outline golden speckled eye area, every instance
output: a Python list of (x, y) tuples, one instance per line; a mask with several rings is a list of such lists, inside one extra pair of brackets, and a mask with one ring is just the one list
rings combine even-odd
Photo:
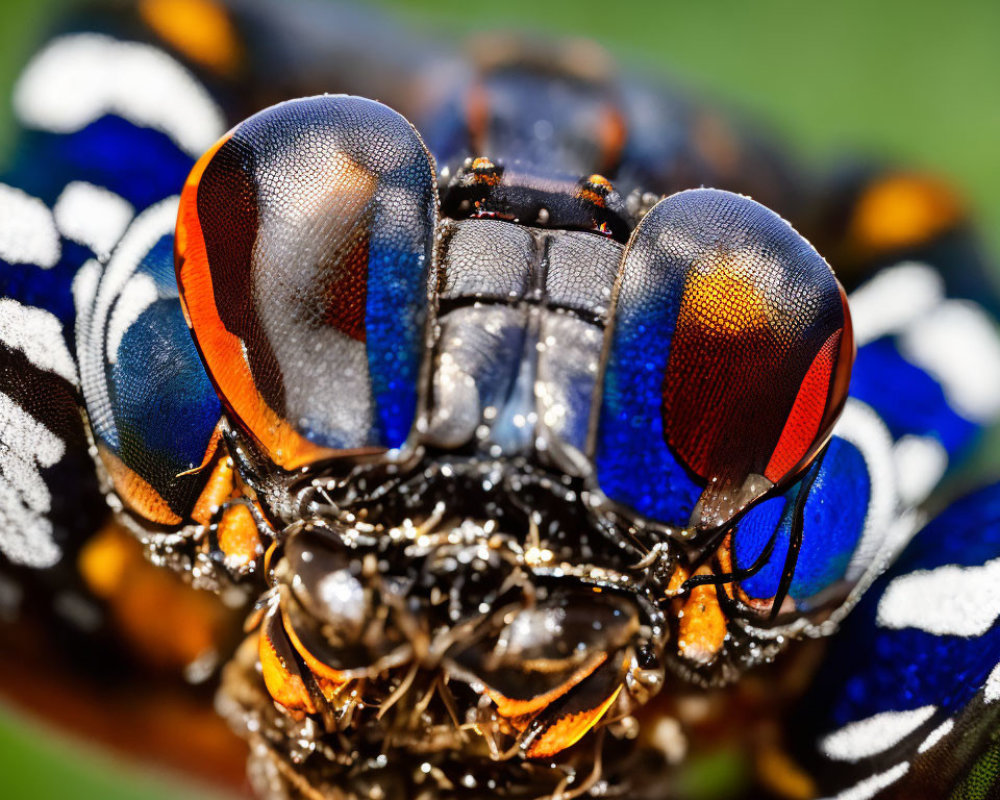
[(604, 392), (596, 442), (597, 478), (608, 497), (671, 526), (716, 529), (772, 487), (793, 478), (823, 445), (845, 399), (854, 349), (845, 296), (824, 259), (780, 217), (749, 198), (714, 190), (695, 190), (677, 194), (656, 205), (637, 227), (623, 257), (614, 309), (614, 322), (604, 370)]

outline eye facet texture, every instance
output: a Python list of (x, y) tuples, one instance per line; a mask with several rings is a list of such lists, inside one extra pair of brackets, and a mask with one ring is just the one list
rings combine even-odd
[(190, 516), (212, 470), (202, 468), (216, 456), (221, 408), (184, 324), (172, 267), (172, 228), (177, 206), (176, 196), (151, 207), (136, 218), (102, 271), (96, 260), (83, 266), (73, 287), (81, 307), (77, 320), (77, 347), (83, 395), (97, 451), (114, 488), (127, 509), (155, 525), (178, 526)]
[(427, 289), (437, 205), (434, 167), (418, 135), (404, 117), (376, 102), (347, 96), (322, 96), (278, 104), (250, 118), (221, 140), (194, 168), (182, 196), (177, 242), (177, 273), (182, 297), (196, 342), (232, 421), (253, 439), (277, 465), (291, 469), (337, 453), (395, 448), (405, 443), (416, 413), (428, 300)]
[(679, 193), (657, 204), (637, 227), (623, 257), (609, 346), (606, 356), (595, 452), (598, 482), (611, 499), (667, 525), (705, 529), (718, 528), (767, 491), (797, 475), (822, 446), (844, 401), (854, 348), (844, 295), (825, 260), (780, 217), (748, 198), (716, 190), (696, 190)]
[(901, 507), (891, 438), (880, 418), (865, 405), (850, 398), (828, 445), (801, 477), (787, 489), (750, 509), (732, 529), (733, 566), (742, 576), (737, 583), (742, 601), (766, 615), (790, 612), (808, 614), (838, 605), (864, 574), (878, 567), (891, 544)]

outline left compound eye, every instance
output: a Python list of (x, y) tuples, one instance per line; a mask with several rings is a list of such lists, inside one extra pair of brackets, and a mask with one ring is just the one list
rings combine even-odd
[(277, 464), (290, 470), (332, 455), (397, 448), (405, 443), (415, 418), (428, 302), (427, 291), (437, 206), (433, 163), (416, 131), (403, 117), (379, 103), (355, 97), (324, 96), (282, 103), (252, 116), (224, 137), (196, 165), (183, 192), (177, 232), (177, 275), (186, 314), (199, 350), (231, 420)]
[(596, 430), (595, 455), (598, 482), (608, 498), (665, 525), (702, 530), (717, 529), (767, 492), (799, 474), (824, 444), (845, 400), (854, 347), (844, 293), (823, 258), (780, 217), (748, 198), (716, 190), (692, 190), (661, 200), (637, 227), (623, 257), (603, 374), (602, 399)]

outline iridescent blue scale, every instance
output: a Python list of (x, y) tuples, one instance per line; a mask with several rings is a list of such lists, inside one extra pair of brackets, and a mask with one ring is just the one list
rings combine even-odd
[(835, 435), (824, 453), (801, 480), (780, 496), (769, 499), (751, 509), (733, 531), (735, 565), (738, 570), (748, 570), (770, 549), (770, 555), (757, 573), (738, 583), (750, 598), (771, 601), (778, 593), (794, 528), (802, 540), (794, 559), (794, 575), (787, 592), (801, 611), (809, 611), (809, 600), (845, 578), (849, 565), (863, 534), (870, 504), (872, 477), (863, 454), (854, 444)]
[(136, 124), (119, 116), (106, 115), (75, 132), (62, 133), (31, 131), (22, 139), (13, 159), (14, 169), (3, 178), (52, 205), (66, 185), (73, 181), (83, 181), (104, 187), (126, 199), (139, 211), (163, 198), (177, 193), (194, 163), (192, 156), (183, 150), (165, 133)]
[[(954, 789), (977, 755), (989, 747), (990, 733), (978, 729), (969, 708), (985, 720), (995, 715), (994, 705), (1000, 697), (1000, 610), (996, 603), (996, 573), (1000, 549), (1000, 484), (993, 484), (953, 504), (919, 532), (896, 562), (869, 590), (833, 642), (817, 678), (795, 722), (804, 756), (811, 765), (821, 758), (825, 763), (817, 769), (826, 791), (835, 791), (862, 778), (873, 763), (896, 776), (886, 797), (945, 797)], [(993, 797), (997, 778), (984, 775), (986, 789), (960, 797)], [(883, 736), (864, 736), (866, 720), (881, 719)], [(940, 737), (930, 735), (943, 724)], [(816, 748), (811, 753), (802, 744)]]
[[(852, 375), (850, 392), (852, 396), (872, 406), (881, 416), (894, 438), (898, 439), (906, 435), (929, 436), (940, 442), (950, 456), (961, 457), (976, 440), (983, 427), (959, 414), (949, 404), (941, 385), (930, 374), (909, 362), (901, 353), (891, 337), (883, 337), (859, 348)], [(906, 403), (896, 402), (898, 397), (906, 397)]]

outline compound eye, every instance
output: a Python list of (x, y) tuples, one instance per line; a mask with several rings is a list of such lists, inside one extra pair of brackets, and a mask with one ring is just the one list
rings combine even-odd
[(397, 448), (407, 440), (416, 412), (428, 301), (427, 291), (437, 207), (433, 162), (415, 130), (403, 117), (379, 103), (355, 97), (323, 96), (282, 103), (249, 118), (224, 137), (196, 164), (183, 191), (177, 229), (176, 270), (185, 312), (201, 355), (231, 420), (278, 465), (290, 470), (332, 455)]
[(828, 265), (809, 244), (780, 217), (748, 198), (716, 190), (691, 190), (667, 198), (654, 207), (636, 229), (623, 256), (603, 379), (594, 453), (599, 485), (610, 499), (665, 525), (702, 530), (717, 529), (776, 485), (787, 483), (805, 468), (825, 442), (845, 400), (854, 348), (845, 296)]
[(731, 559), (738, 598), (753, 611), (765, 617), (812, 616), (835, 609), (864, 574), (882, 563), (879, 557), (892, 542), (893, 519), (898, 509), (891, 437), (875, 413), (857, 401), (850, 399), (827, 447), (802, 476), (784, 492), (762, 502), (747, 512), (734, 527), (731, 538)]

